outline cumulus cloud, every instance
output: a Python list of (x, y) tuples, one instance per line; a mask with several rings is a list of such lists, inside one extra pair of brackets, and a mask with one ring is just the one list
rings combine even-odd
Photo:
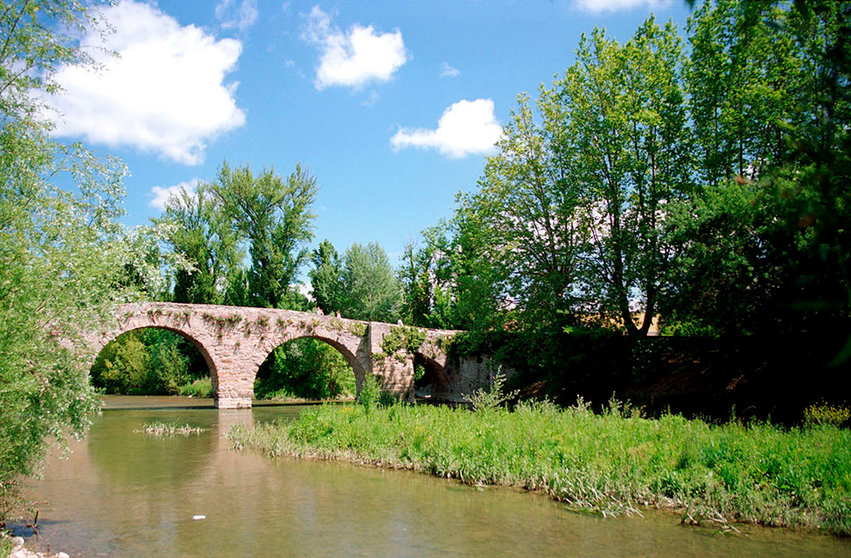
[(321, 10), (318, 6), (314, 6), (308, 17), (308, 23), (301, 38), (317, 47), (320, 53), (314, 84), (319, 90), (332, 86), (351, 87), (357, 89), (372, 81), (388, 81), (392, 76), (408, 59), (401, 32), (397, 30), (391, 33), (379, 33), (371, 26), (354, 25), (349, 31), (343, 32), (332, 25), (330, 16)]
[(169, 199), (173, 196), (178, 196), (182, 190), (194, 196), (199, 182), (197, 178), (191, 180), (182, 182), (168, 187), (153, 186), (151, 190), (153, 197), (149, 202), (149, 206), (156, 208), (162, 211), (165, 207)]
[(611, 12), (625, 10), (631, 10), (635, 8), (641, 8), (654, 9), (666, 7), (670, 4), (670, 0), (575, 0), (575, 5), (581, 9), (586, 11), (598, 13), (605, 12)]
[(440, 77), (442, 78), (447, 77), (452, 78), (456, 77), (460, 75), (460, 71), (447, 63), (448, 62), (443, 62), (441, 66), (441, 70)]
[(223, 29), (237, 29), (240, 31), (244, 31), (254, 24), (258, 17), (258, 12), (256, 0), (243, 0), (241, 3), (236, 0), (220, 0), (215, 7), (215, 16), (220, 22)]
[(442, 154), (452, 158), (459, 158), (472, 154), (484, 154), (491, 153), (502, 132), (501, 126), (494, 116), (494, 102), (490, 99), (478, 99), (473, 101), (463, 100), (453, 104), (445, 110), (440, 118), (436, 130), (400, 128), (390, 140), (394, 150), (410, 147), (436, 149)]
[[(45, 100), (59, 114), (55, 134), (64, 137), (83, 137), (89, 142), (115, 146), (123, 145), (154, 153), (184, 164), (202, 163), (207, 142), (222, 133), (243, 126), (246, 116), (236, 105), (234, 97), (237, 83), (224, 83), (226, 75), (233, 70), (241, 53), (241, 42), (231, 39), (218, 40), (194, 25), (184, 26), (152, 5), (125, 1), (102, 10), (101, 16), (109, 21), (115, 31), (106, 37), (103, 46), (98, 32), (91, 32), (82, 38), (82, 47), (94, 53), (101, 67), (98, 71), (74, 66), (62, 67), (55, 78), (65, 92)], [(118, 53), (118, 57), (110, 56), (98, 50), (102, 46)]]

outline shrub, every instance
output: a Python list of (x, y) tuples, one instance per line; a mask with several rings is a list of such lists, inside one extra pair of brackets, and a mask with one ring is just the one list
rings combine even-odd
[(508, 401), (517, 397), (519, 391), (504, 392), (505, 375), (499, 371), (495, 374), (491, 386), (487, 389), (480, 388), (473, 392), (473, 394), (464, 396), (469, 402), (473, 411), (477, 412), (496, 409), (501, 407)]

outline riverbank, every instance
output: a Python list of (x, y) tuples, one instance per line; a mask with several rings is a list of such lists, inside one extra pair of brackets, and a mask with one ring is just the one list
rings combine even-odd
[(22, 537), (7, 537), (0, 532), (0, 556), (4, 556), (8, 558), (69, 558), (69, 555), (63, 552), (49, 555), (28, 550), (24, 547), (25, 542)]
[(581, 405), (562, 410), (548, 403), (523, 403), (514, 411), (488, 409), (477, 412), (442, 407), (401, 405), (369, 409), (359, 406), (324, 406), (304, 411), (297, 420), (255, 427), (235, 426), (227, 435), (235, 448), (257, 448), (269, 455), (341, 460), (384, 467), (409, 469), (474, 484), (514, 486), (544, 492), (574, 507), (589, 509), (605, 514), (638, 513), (643, 506), (680, 510), (684, 522), (728, 525), (737, 522), (774, 526), (818, 528), (839, 535), (851, 536), (851, 432), (831, 426), (786, 429), (768, 424), (710, 424), (673, 415), (647, 420), (615, 403), (600, 416)]

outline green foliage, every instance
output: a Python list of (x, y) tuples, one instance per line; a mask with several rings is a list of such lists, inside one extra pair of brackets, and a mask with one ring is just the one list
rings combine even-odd
[(779, 331), (806, 331), (829, 320), (848, 319), (851, 302), (851, 290), (847, 267), (851, 214), (847, 203), (851, 173), (851, 142), (849, 138), (851, 79), (851, 2), (761, 3), (726, 1), (704, 3), (697, 9), (688, 27), (693, 50), (686, 78), (694, 124), (697, 167), (703, 183), (686, 210), (672, 221), (672, 231), (683, 250), (677, 257), (677, 272), (671, 286), (672, 304), (664, 309), (673, 321), (728, 334)]
[(397, 280), (384, 250), (379, 244), (373, 242), (364, 246), (355, 242), (345, 251), (342, 275), (343, 291), (341, 313), (349, 318), (370, 321), (392, 322), (397, 318), (400, 301), (400, 290)]
[[(701, 2), (683, 35), (670, 24), (659, 26), (651, 17), (625, 42), (619, 43), (598, 29), (581, 39), (574, 63), (549, 86), (542, 85), (535, 100), (521, 94), (493, 157), (489, 159), (475, 191), (459, 195), (453, 217), (423, 232), (422, 246), (406, 245), (401, 271), (405, 322), (422, 326), (466, 329), (479, 332), (556, 327), (566, 314), (575, 325), (590, 325), (644, 335), (660, 312), (667, 332), (682, 335), (721, 335), (814, 330), (831, 320), (846, 329), (851, 310), (851, 206), (846, 202), (851, 196), (851, 1), (763, 2), (723, 0)], [(850, 349), (836, 357), (847, 361)]]
[(355, 242), (347, 249), (342, 259), (338, 255), (332, 244), (325, 239), (313, 254), (314, 269), (310, 273), (313, 295), (318, 306), (327, 314), (338, 312), (347, 318), (370, 321), (394, 322), (397, 317), (401, 298), (400, 287), (384, 250), (378, 243), (370, 243), (365, 246)]
[(187, 397), (210, 398), (213, 396), (212, 389), (212, 380), (207, 376), (206, 378), (195, 379), (191, 383), (187, 383), (181, 386), (178, 391), (178, 395)]
[(382, 340), (381, 344), (382, 352), (385, 357), (389, 357), (394, 355), (400, 351), (405, 351), (409, 354), (413, 354), (421, 347), (425, 340), (427, 334), (424, 330), (411, 326), (392, 326), (389, 331)]
[(357, 400), (367, 414), (374, 408), (378, 406), (382, 390), (380, 381), (377, 377), (368, 374), (364, 379), (360, 392), (358, 394)]
[(244, 297), (246, 304), (261, 307), (282, 308), (291, 306), (293, 296), (291, 286), (295, 281), (300, 268), (308, 259), (306, 244), (312, 237), (312, 222), (315, 216), (309, 211), (317, 192), (316, 180), (299, 166), (284, 180), (271, 169), (265, 169), (255, 177), (248, 165), (232, 169), (225, 161), (220, 168), (217, 180), (206, 189), (232, 227), (248, 244), (251, 266), (244, 277), (231, 276), (231, 300)]
[(156, 239), (151, 229), (126, 230), (117, 222), (122, 213), (124, 166), (114, 159), (100, 160), (79, 145), (54, 143), (49, 134), (52, 125), (36, 99), (58, 90), (52, 75), (62, 65), (88, 62), (88, 55), (78, 48), (76, 32), (85, 25), (100, 27), (85, 3), (44, 1), (6, 2), (0, 13), (0, 34), (4, 42), (0, 54), (0, 324), (0, 498), (0, 521), (5, 516), (9, 502), (15, 498), (19, 479), (36, 471), (50, 441), (63, 447), (69, 437), (83, 436), (99, 402), (87, 378), (86, 357), (77, 350), (86, 345), (75, 335), (84, 328), (96, 332), (106, 318), (112, 302), (132, 300), (142, 292), (157, 294), (162, 290), (157, 263), (148, 258), (156, 252)]
[(206, 377), (209, 383), (209, 372), (203, 359), (196, 349), (180, 335), (169, 331), (155, 328), (126, 332), (111, 342), (100, 352), (91, 371), (92, 382), (97, 387), (108, 393), (135, 394), (183, 394), (185, 387), (194, 380)]
[(339, 311), (344, 307), (343, 263), (333, 245), (326, 238), (312, 254), (312, 262), (314, 269), (309, 272), (312, 289), (312, 294), (318, 307), (328, 314)]
[(505, 403), (517, 397), (519, 391), (512, 391), (507, 393), (504, 391), (505, 375), (498, 370), (495, 374), (491, 383), (487, 389), (479, 388), (469, 395), (464, 394), (464, 398), (471, 404), (471, 409), (475, 412), (492, 411), (503, 407)]
[(831, 427), (785, 430), (771, 425), (711, 424), (670, 414), (654, 421), (623, 414), (623, 405), (613, 404), (618, 411), (595, 416), (584, 403), (562, 410), (547, 402), (520, 402), (513, 413), (502, 409), (479, 413), (433, 406), (371, 407), (370, 413), (358, 413), (353, 407), (327, 406), (304, 411), (296, 421), (231, 430), (228, 437), (236, 447), (257, 447), (272, 455), (289, 455), (341, 459), (398, 468), (407, 468), (472, 484), (498, 484), (543, 491), (572, 505), (610, 513), (629, 513), (647, 505), (680, 510), (686, 523), (721, 520), (779, 526), (810, 526), (841, 534), (851, 533), (847, 511), (851, 490), (851, 433)]
[(195, 193), (184, 189), (168, 200), (162, 216), (153, 222), (168, 225), (167, 245), (191, 265), (175, 268), (172, 301), (185, 303), (222, 304), (224, 300), (232, 271), (238, 269), (245, 255), (239, 244), (240, 239), (237, 231), (231, 225), (229, 219), (210, 192), (211, 185), (200, 185)]
[(348, 331), (354, 335), (362, 337), (366, 334), (368, 327), (366, 323), (358, 322), (348, 324)]

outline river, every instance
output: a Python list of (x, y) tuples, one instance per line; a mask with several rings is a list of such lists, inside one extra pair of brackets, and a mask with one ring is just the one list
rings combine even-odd
[[(251, 410), (216, 411), (210, 401), (180, 398), (108, 397), (86, 440), (74, 444), (68, 459), (48, 458), (43, 477), (27, 491), (39, 510), (38, 537), (28, 539), (29, 547), (83, 557), (385, 556), (390, 557), (472, 556), (669, 557), (773, 557), (851, 556), (851, 541), (809, 532), (741, 526), (741, 533), (723, 533), (715, 529), (680, 526), (675, 514), (647, 511), (643, 517), (609, 518), (575, 512), (543, 496), (509, 489), (472, 487), (419, 474), (353, 466), (349, 464), (266, 458), (255, 453), (230, 450), (223, 435), (237, 422), (255, 423), (298, 415), (300, 406), (258, 406)], [(145, 424), (158, 421), (185, 424), (206, 429), (199, 435), (158, 438), (139, 432)]]

